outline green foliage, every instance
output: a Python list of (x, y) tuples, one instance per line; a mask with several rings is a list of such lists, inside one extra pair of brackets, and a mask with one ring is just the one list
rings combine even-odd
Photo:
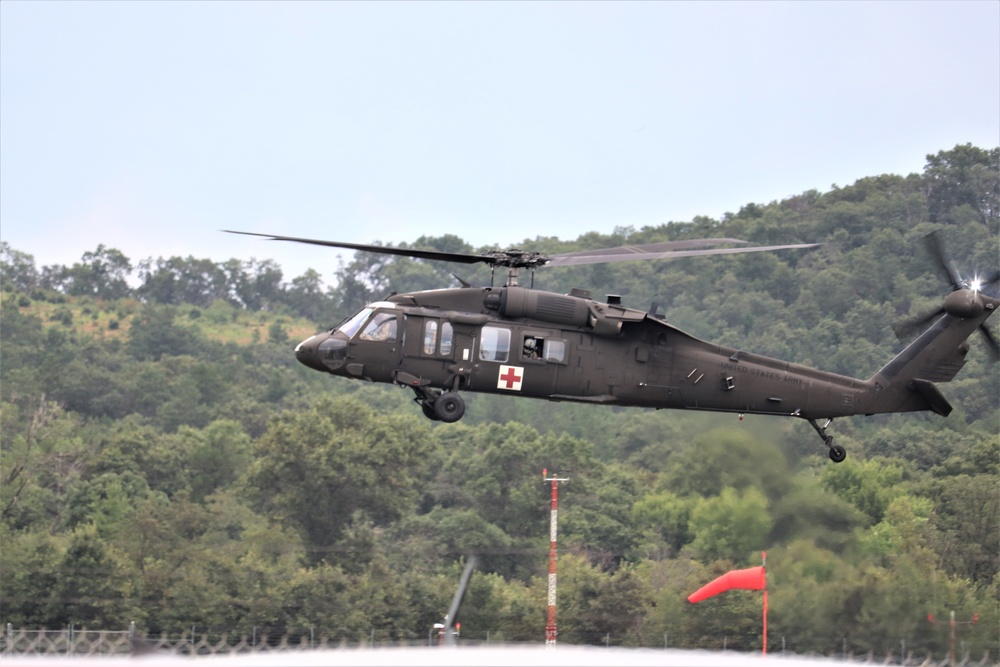
[(902, 485), (903, 471), (898, 465), (872, 460), (861, 461), (849, 460), (840, 465), (826, 468), (823, 472), (821, 482), (825, 488), (851, 504), (867, 516), (870, 522), (875, 523), (881, 521), (891, 500), (906, 492)]
[(336, 562), (337, 556), (329, 550), (342, 535), (352, 514), (358, 510), (382, 526), (397, 519), (414, 506), (418, 497), (418, 484), (427, 464), (428, 428), (420, 417), (413, 415), (378, 415), (366, 405), (354, 400), (322, 399), (307, 412), (283, 414), (271, 423), (266, 433), (253, 444), (252, 454), (254, 459), (247, 473), (246, 486), (260, 509), (298, 528), (312, 551), (312, 560)]
[(772, 526), (772, 520), (769, 514), (767, 501), (761, 492), (751, 487), (740, 492), (727, 486), (719, 496), (700, 499), (691, 513), (690, 528), (695, 536), (691, 547), (701, 558), (709, 561), (721, 559), (742, 560), (753, 551), (766, 548), (768, 535)]
[(130, 564), (121, 552), (104, 540), (94, 526), (81, 526), (71, 533), (65, 552), (55, 567), (55, 584), (49, 593), (49, 603), (46, 610), (47, 626), (64, 627), (71, 624), (83, 627), (126, 627), (132, 621), (143, 618), (144, 614), (132, 589), (134, 577)]
[[(773, 442), (763, 441), (746, 432), (719, 428), (695, 435), (687, 449), (675, 458), (665, 475), (664, 485), (685, 495), (715, 496), (728, 487), (740, 490), (752, 487), (760, 489), (769, 497), (780, 497), (789, 487), (789, 471), (784, 455)], [(766, 461), (763, 465), (749, 466), (745, 462), (758, 459)]]
[(129, 350), (136, 359), (158, 361), (165, 353), (177, 356), (198, 354), (200, 348), (205, 345), (194, 330), (174, 323), (176, 314), (173, 309), (158, 307), (146, 307), (132, 322), (130, 329)]

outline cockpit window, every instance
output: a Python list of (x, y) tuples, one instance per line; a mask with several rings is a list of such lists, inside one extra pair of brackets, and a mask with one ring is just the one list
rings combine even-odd
[(345, 334), (349, 338), (353, 338), (362, 324), (366, 321), (373, 311), (371, 308), (365, 308), (339, 327), (339, 330)]
[[(395, 304), (391, 302), (374, 302), (369, 305), (335, 329), (343, 333), (349, 338), (353, 338), (360, 328), (376, 309), (395, 308)], [(385, 313), (387, 316), (392, 314)], [(395, 338), (395, 332), (392, 337)]]
[(359, 338), (365, 340), (387, 342), (395, 342), (397, 333), (397, 319), (394, 313), (381, 312), (374, 315), (365, 327)]

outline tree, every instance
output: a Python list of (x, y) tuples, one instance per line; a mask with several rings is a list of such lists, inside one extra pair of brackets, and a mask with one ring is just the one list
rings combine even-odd
[(892, 463), (873, 460), (864, 460), (850, 459), (841, 464), (826, 467), (821, 476), (821, 484), (827, 489), (853, 505), (867, 516), (868, 520), (873, 523), (881, 521), (886, 509), (893, 498), (906, 491), (901, 485), (903, 474), (902, 468)]
[(924, 170), (930, 219), (933, 222), (949, 222), (954, 209), (964, 205), (969, 206), (978, 213), (981, 222), (995, 234), (1000, 223), (1000, 175), (997, 170), (1000, 163), (1000, 147), (989, 150), (977, 148), (968, 143), (927, 157), (927, 163)]
[(191, 441), (191, 446), (183, 449), (191, 451), (187, 461), (192, 497), (195, 501), (202, 502), (210, 495), (229, 486), (241, 477), (249, 461), (250, 439), (237, 422), (229, 420), (217, 420), (200, 430), (182, 426), (177, 436)]
[(398, 518), (415, 504), (427, 464), (430, 436), (424, 419), (418, 417), (378, 414), (365, 404), (349, 398), (336, 399), (327, 397), (320, 400), (309, 410), (297, 413), (284, 413), (269, 424), (267, 432), (253, 444), (253, 460), (246, 478), (247, 489), (257, 506), (299, 529), (312, 550), (310, 556), (314, 563), (352, 556), (333, 554), (329, 550), (341, 536), (355, 511), (361, 511), (379, 526)]
[(100, 244), (95, 251), (84, 253), (80, 262), (62, 270), (60, 274), (60, 281), (64, 286), (67, 294), (77, 296), (87, 295), (105, 299), (118, 299), (129, 295), (132, 291), (127, 281), (133, 269), (130, 260), (120, 251)]
[(813, 479), (800, 478), (796, 486), (786, 494), (777, 499), (771, 508), (773, 523), (768, 541), (773, 544), (787, 543), (794, 540), (813, 540), (818, 547), (840, 553), (854, 543), (854, 530), (865, 525), (867, 517), (847, 501), (815, 483)]
[(698, 500), (690, 497), (680, 497), (668, 491), (645, 495), (634, 504), (632, 511), (632, 521), (642, 536), (644, 549), (650, 557), (669, 557), (679, 552), (682, 547), (691, 541), (689, 524), (692, 510)]
[(196, 331), (176, 323), (176, 313), (172, 308), (161, 306), (146, 306), (139, 315), (132, 319), (128, 345), (129, 350), (136, 359), (157, 361), (164, 355), (194, 355), (204, 350), (206, 342), (201, 339)]
[(272, 308), (280, 301), (282, 273), (280, 266), (272, 260), (258, 260), (252, 259), (246, 262), (238, 262), (233, 260), (226, 264), (228, 279), (232, 293), (244, 307), (252, 311)]
[(146, 613), (134, 600), (135, 573), (122, 554), (102, 540), (94, 526), (80, 526), (71, 536), (66, 551), (56, 569), (57, 576), (47, 608), (47, 626), (54, 627), (76, 626), (102, 629), (113, 628), (127, 628), (131, 621), (142, 622)]
[(52, 598), (57, 587), (59, 565), (64, 553), (66, 540), (61, 536), (51, 535), (48, 531), (28, 532), (12, 532), (4, 525), (0, 530), (0, 539), (3, 543), (2, 560), (3, 567), (0, 567), (0, 600), (2, 604), (4, 621), (18, 627), (45, 627), (52, 622), (49, 613), (53, 606)]
[(649, 592), (647, 586), (632, 568), (622, 568), (611, 574), (606, 573), (588, 563), (583, 557), (567, 554), (560, 558), (558, 576), (558, 627), (560, 640), (572, 643), (597, 644), (612, 642), (616, 645), (640, 643), (643, 618)]
[(38, 285), (39, 279), (33, 256), (14, 249), (5, 241), (0, 241), (0, 289), (5, 292), (10, 291), (19, 291), (28, 293)]
[[(707, 497), (720, 494), (727, 487), (739, 490), (752, 487), (762, 490), (768, 497), (778, 498), (789, 488), (789, 474), (787, 461), (783, 453), (773, 442), (757, 438), (748, 432), (721, 428), (715, 428), (694, 436), (690, 445), (681, 453), (674, 457), (665, 475), (664, 486), (682, 495), (699, 495)], [(766, 462), (759, 465), (747, 465), (748, 461)]]
[(701, 499), (692, 511), (690, 529), (694, 537), (691, 546), (699, 556), (707, 560), (726, 559), (739, 562), (746, 558), (750, 553), (767, 547), (767, 538), (772, 526), (767, 500), (759, 490), (750, 487), (740, 493), (727, 486), (719, 496)]
[(147, 259), (139, 263), (139, 276), (142, 282), (137, 291), (139, 297), (148, 302), (171, 305), (189, 304), (207, 308), (216, 300), (232, 300), (226, 274), (223, 267), (207, 259), (183, 258), (174, 256), (168, 259), (158, 258), (157, 260)]
[(1000, 532), (997, 528), (1000, 523), (1000, 496), (997, 491), (997, 477), (993, 475), (961, 475), (942, 480), (936, 484), (934, 523), (940, 532), (938, 550), (945, 570), (959, 576), (967, 578), (976, 586), (981, 588), (997, 580), (1000, 564)]
[(293, 279), (290, 285), (286, 287), (282, 300), (293, 312), (314, 322), (320, 324), (332, 325), (331, 319), (336, 319), (334, 314), (335, 302), (330, 293), (323, 290), (323, 283), (320, 273), (313, 269), (308, 269), (304, 274)]

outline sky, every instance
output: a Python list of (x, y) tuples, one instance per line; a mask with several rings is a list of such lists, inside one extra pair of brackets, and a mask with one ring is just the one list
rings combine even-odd
[(34, 257), (37, 265), (72, 264), (100, 244), (120, 250), (135, 263), (146, 258), (274, 259), (289, 281), (311, 267), (330, 277), (341, 251), (223, 234), (228, 229), (362, 243), (411, 243), (421, 236), (457, 235), (476, 247), (521, 245), (540, 236), (568, 240), (590, 231), (605, 233), (739, 211), (744, 204), (772, 202), (813, 189), (823, 192), (871, 175), (921, 173), (927, 156), (967, 142), (985, 149), (1000, 146), (1000, 3), (991, 0), (928, 2), (238, 2), (56, 2), (0, 1), (0, 240)]

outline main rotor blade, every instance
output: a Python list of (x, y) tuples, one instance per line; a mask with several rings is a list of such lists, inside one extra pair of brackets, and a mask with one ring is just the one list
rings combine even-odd
[[(572, 266), (590, 264), (645, 260), (669, 259), (692, 256), (747, 253), (791, 249), (817, 248), (820, 244), (799, 244), (729, 248), (673, 249), (664, 248), (676, 242), (661, 243), (635, 246), (627, 246), (605, 250), (598, 250), (552, 255), (545, 264), (549, 266)], [(703, 246), (706, 242), (747, 243), (733, 239), (710, 239), (700, 242)]]
[(231, 230), (221, 230), (228, 233), (262, 237), (271, 240), (284, 241), (370, 252), (411, 257), (421, 259), (445, 261), (470, 264), (475, 263), (494, 263), (493, 258), (487, 255), (480, 255), (394, 247), (390, 246), (372, 245), (320, 240)]
[(650, 244), (565, 253), (548, 256), (535, 252), (514, 249), (496, 250), (481, 254), (457, 253), (321, 240), (230, 230), (222, 230), (228, 233), (262, 237), (271, 240), (284, 241), (409, 257), (428, 260), (446, 261), (466, 264), (483, 263), (493, 266), (505, 266), (519, 268), (533, 268), (544, 265), (567, 266), (628, 261), (676, 258), (689, 256), (757, 252), (774, 250), (816, 247), (820, 244), (805, 244), (728, 248), (705, 248), (701, 246), (729, 243), (748, 243), (742, 240), (721, 238), (662, 242)]

